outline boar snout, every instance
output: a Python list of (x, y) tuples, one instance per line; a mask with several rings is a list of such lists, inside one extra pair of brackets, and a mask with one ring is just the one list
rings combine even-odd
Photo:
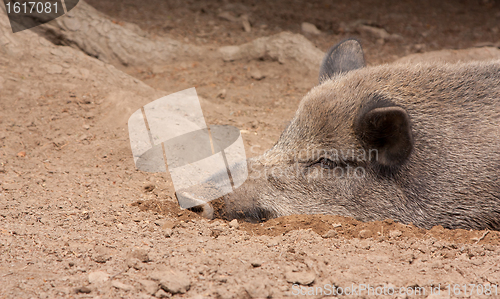
[(208, 203), (198, 198), (192, 193), (186, 190), (183, 191), (175, 192), (176, 199), (180, 202), (189, 202), (198, 203), (198, 204), (193, 206), (187, 209), (189, 210), (196, 213), (201, 216), (208, 219), (213, 219), (214, 217), (214, 210), (212, 206)]
[(214, 218), (229, 220), (238, 219), (253, 223), (260, 222), (276, 217), (271, 211), (259, 206), (257, 201), (253, 198), (245, 199), (240, 198), (241, 193), (245, 194), (254, 194), (255, 191), (248, 191), (253, 188), (248, 188), (245, 184), (236, 191), (237, 195), (231, 193), (217, 199), (207, 202), (188, 190), (179, 191), (175, 193), (176, 199), (180, 202), (191, 202), (195, 205), (187, 209), (207, 219), (216, 219)]
[[(242, 180), (242, 177), (246, 177), (247, 162), (251, 164), (249, 160), (230, 165), (231, 171), (222, 171), (217, 173), (201, 183), (175, 192), (175, 196), (181, 207), (187, 207), (187, 209), (205, 218), (212, 219), (216, 218), (230, 220), (235, 219), (239, 219), (251, 222), (259, 222), (275, 217), (272, 213), (261, 207), (255, 195), (259, 192), (258, 183), (251, 179)], [(244, 181), (240, 186), (236, 183)]]

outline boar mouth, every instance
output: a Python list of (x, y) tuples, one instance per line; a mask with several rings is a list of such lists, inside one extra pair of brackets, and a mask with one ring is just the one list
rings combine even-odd
[(242, 211), (244, 210), (239, 210), (232, 213), (236, 214), (234, 216), (230, 218), (226, 218), (227, 220), (236, 219), (244, 220), (244, 221), (252, 223), (261, 223), (276, 217), (272, 212), (266, 209), (259, 207), (255, 207), (254, 209), (248, 210)]
[(264, 222), (270, 219), (277, 217), (275, 213), (272, 211), (259, 205), (256, 201), (250, 200), (241, 200), (234, 201), (230, 198), (231, 194), (219, 200), (213, 201), (215, 205), (218, 212), (216, 214), (218, 218), (224, 219), (229, 221), (233, 219), (236, 219), (252, 223), (259, 223)]

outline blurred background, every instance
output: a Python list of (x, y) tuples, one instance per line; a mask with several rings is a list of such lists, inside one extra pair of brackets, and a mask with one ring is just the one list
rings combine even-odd
[[(141, 28), (151, 33), (201, 45), (211, 44), (216, 45), (240, 44), (257, 38), (285, 31), (303, 34), (317, 46), (324, 51), (333, 44), (346, 37), (358, 37), (362, 42), (367, 54), (367, 63), (376, 64), (392, 61), (396, 58), (413, 53), (449, 48), (456, 49), (488, 45), (499, 45), (500, 39), (500, 2), (492, 0), (451, 0), (435, 1), (431, 0), (413, 1), (403, 0), (393, 1), (326, 1), (245, 0), (237, 2), (209, 0), (208, 1), (158, 0), (137, 1), (131, 0), (88, 0), (87, 2), (100, 11), (116, 19), (138, 24)], [(241, 19), (249, 18), (250, 30), (244, 30)], [(303, 25), (304, 21), (315, 26)]]

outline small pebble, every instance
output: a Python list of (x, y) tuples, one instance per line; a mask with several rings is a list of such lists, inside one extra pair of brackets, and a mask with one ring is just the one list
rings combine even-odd
[(80, 293), (87, 294), (91, 293), (91, 289), (85, 286), (83, 286), (75, 289), (75, 293)]
[(329, 230), (328, 232), (321, 236), (324, 238), (335, 238), (339, 235), (338, 234), (335, 230)]
[(316, 276), (314, 272), (294, 272), (290, 271), (285, 273), (285, 277), (288, 282), (291, 283), (296, 283), (302, 285), (308, 285), (312, 284), (315, 280)]
[(239, 224), (237, 220), (238, 219), (233, 219), (233, 220), (229, 222), (229, 227), (232, 228), (238, 229), (239, 228)]
[(111, 285), (116, 288), (119, 289), (126, 291), (130, 291), (134, 288), (130, 285), (128, 285), (123, 283), (115, 280), (111, 282)]
[(153, 295), (158, 291), (159, 287), (159, 283), (151, 280), (140, 280), (138, 281), (142, 286), (143, 288), (148, 294)]
[(301, 28), (302, 32), (309, 34), (317, 35), (321, 34), (321, 31), (313, 24), (305, 22), (304, 21), (301, 25)]
[(149, 262), (150, 260), (148, 253), (146, 250), (138, 248), (136, 248), (131, 251), (130, 256), (133, 258), (135, 258), (144, 263)]
[(219, 91), (216, 97), (219, 98), (223, 99), (225, 98), (227, 93), (226, 89), (223, 89)]
[(105, 282), (109, 280), (109, 274), (105, 273), (107, 272), (100, 271), (97, 271), (89, 273), (88, 278), (89, 283), (93, 284), (97, 284)]
[(136, 270), (141, 270), (143, 267), (141, 261), (139, 259), (132, 257), (131, 257), (126, 260), (126, 262), (128, 267), (130, 268), (134, 268)]
[(392, 238), (396, 238), (401, 236), (402, 234), (402, 232), (398, 230), (393, 230), (389, 232), (389, 236)]
[(250, 76), (251, 78), (256, 80), (260, 80), (266, 77), (258, 70), (256, 69), (250, 72)]
[(164, 289), (160, 289), (153, 295), (157, 298), (170, 298), (171, 296), (171, 295), (163, 290)]
[(372, 237), (372, 232), (369, 230), (361, 230), (359, 233), (359, 237), (363, 239), (369, 238)]
[(168, 238), (170, 238), (172, 236), (173, 232), (174, 231), (170, 228), (166, 228), (165, 230), (164, 228), (164, 236)]

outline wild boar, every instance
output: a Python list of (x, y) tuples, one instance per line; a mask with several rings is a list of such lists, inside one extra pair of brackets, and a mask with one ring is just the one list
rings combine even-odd
[(402, 64), (365, 67), (364, 55), (360, 44), (354, 40), (347, 40), (328, 50), (320, 69), (320, 84), (312, 89), (302, 100), (295, 115), (274, 146), (261, 156), (247, 160), (249, 178), (243, 185), (220, 200), (196, 209), (206, 215), (255, 221), (293, 214), (329, 214), (349, 216), (362, 221), (371, 221), (389, 219), (424, 228), (440, 225), (446, 228), (481, 229), (500, 230), (500, 61), (460, 63)]

